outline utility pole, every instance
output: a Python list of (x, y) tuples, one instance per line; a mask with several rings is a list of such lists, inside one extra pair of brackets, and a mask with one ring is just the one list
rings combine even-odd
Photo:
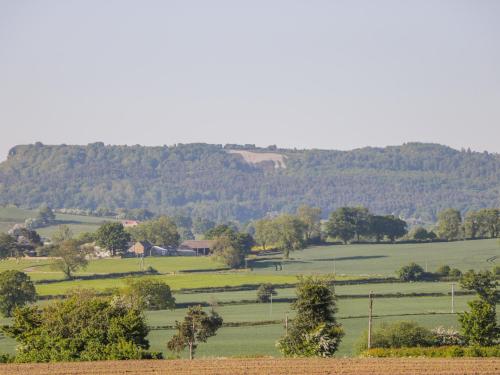
[(369, 305), (368, 324), (368, 339), (367, 348), (369, 349), (371, 348), (372, 330), (372, 320), (373, 300), (373, 291), (370, 291), (369, 294)]
[(451, 283), (451, 312), (453, 315), (454, 311), (454, 295), (455, 291), (454, 289), (455, 283)]
[(425, 266), (425, 271), (427, 274), (428, 270), (428, 263), (426, 259)]

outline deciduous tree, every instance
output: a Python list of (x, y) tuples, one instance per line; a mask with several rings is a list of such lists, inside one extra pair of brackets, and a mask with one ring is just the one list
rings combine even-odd
[(15, 270), (8, 270), (0, 273), (0, 313), (9, 318), (16, 307), (21, 307), (29, 303), (36, 301), (36, 293), (34, 285), (29, 276), (23, 272)]

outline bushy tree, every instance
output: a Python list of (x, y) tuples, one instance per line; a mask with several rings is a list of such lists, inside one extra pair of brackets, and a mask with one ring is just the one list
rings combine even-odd
[(425, 272), (423, 268), (419, 265), (413, 262), (406, 266), (403, 266), (397, 273), (399, 278), (404, 281), (417, 281), (421, 280), (425, 278)]
[(297, 210), (296, 214), (299, 219), (304, 223), (304, 234), (306, 242), (310, 243), (311, 241), (320, 239), (321, 233), (321, 208), (313, 207), (306, 205), (301, 205)]
[(146, 337), (149, 331), (142, 311), (127, 306), (118, 299), (112, 300), (87, 293), (77, 293), (64, 300), (53, 302), (43, 307), (37, 306), (23, 307), (14, 311), (12, 326), (2, 328), (4, 332), (18, 341), (16, 361), (22, 362), (91, 361), (152, 358), (151, 354), (145, 351), (149, 348), (149, 343)]
[(267, 246), (274, 245), (272, 242), (274, 239), (273, 227), (273, 223), (271, 219), (267, 218), (264, 218), (259, 220), (255, 221), (254, 226), (255, 232), (254, 237), (257, 244), (261, 245), (263, 250), (267, 250)]
[(216, 238), (212, 251), (212, 256), (218, 261), (232, 268), (238, 268), (244, 265), (245, 257), (246, 253), (242, 247), (237, 241), (226, 236)]
[(125, 231), (123, 225), (117, 222), (108, 222), (99, 227), (96, 233), (96, 242), (98, 246), (105, 248), (110, 251), (112, 256), (115, 256), (118, 252), (122, 252), (126, 249), (131, 238), (129, 233)]
[(203, 311), (201, 306), (189, 307), (187, 314), (182, 322), (176, 321), (176, 328), (177, 332), (167, 344), (168, 349), (174, 352), (179, 353), (183, 351), (186, 347), (189, 349), (189, 359), (193, 359), (196, 350), (200, 342), (206, 342), (208, 338), (215, 336), (218, 329), (222, 326), (223, 320), (216, 312), (212, 310), (210, 315)]
[(433, 231), (429, 231), (423, 227), (416, 227), (410, 231), (409, 236), (412, 239), (419, 241), (434, 240), (438, 237), (436, 235)]
[(22, 248), (18, 243), (15, 237), (6, 233), (0, 233), (0, 259), (11, 257), (17, 257), (22, 252)]
[(164, 282), (160, 280), (148, 279), (132, 279), (127, 281), (127, 287), (120, 293), (124, 296), (124, 301), (128, 301), (133, 306), (146, 310), (158, 310), (175, 309), (175, 299), (172, 294), (170, 287)]
[(54, 244), (58, 244), (64, 241), (69, 240), (73, 238), (73, 234), (69, 226), (67, 225), (60, 225), (51, 237), (51, 239)]
[(396, 238), (399, 238), (403, 236), (407, 233), (407, 224), (405, 221), (395, 217), (392, 215), (383, 216), (373, 215), (369, 216), (370, 233), (375, 236), (377, 242), (379, 242), (386, 236), (392, 242), (394, 242)]
[(451, 271), (451, 267), (448, 265), (442, 265), (437, 269), (435, 273), (440, 276), (449, 276)]
[(344, 333), (341, 326), (337, 322), (335, 316), (337, 309), (334, 293), (327, 280), (318, 278), (307, 277), (301, 278), (297, 288), (297, 299), (292, 305), (292, 309), (296, 311), (296, 315), (289, 327), (288, 334), (283, 337), (278, 341), (277, 345), (280, 351), (287, 357), (329, 357), (333, 356), (339, 345)]
[(488, 271), (484, 271), (476, 272), (472, 270), (468, 270), (462, 277), (460, 281), (461, 287), (466, 290), (475, 291), (479, 297), (495, 305), (499, 298), (498, 286), (500, 285), (495, 276), (492, 272)]
[(36, 219), (38, 219), (43, 225), (47, 225), (53, 223), (55, 220), (55, 215), (53, 211), (50, 207), (46, 205), (43, 205), (39, 208)]
[(7, 317), (10, 317), (16, 307), (21, 307), (29, 303), (36, 301), (36, 293), (34, 285), (29, 276), (23, 272), (15, 270), (8, 270), (0, 273), (0, 313)]
[(265, 283), (260, 285), (257, 291), (257, 301), (262, 303), (266, 303), (271, 301), (271, 296), (274, 296), (278, 294), (273, 285), (273, 284), (269, 283)]
[(70, 239), (62, 242), (55, 246), (50, 254), (57, 259), (52, 264), (53, 269), (63, 272), (66, 278), (70, 280), (73, 276), (73, 273), (79, 269), (87, 267), (88, 262), (87, 257), (89, 253), (85, 247), (80, 246), (76, 240)]
[(272, 232), (272, 241), (283, 253), (284, 258), (289, 258), (290, 251), (302, 249), (306, 246), (304, 239), (304, 224), (299, 218), (293, 215), (284, 214), (279, 216), (272, 220), (271, 228)]
[(175, 247), (179, 245), (180, 237), (176, 224), (173, 219), (165, 216), (162, 216), (156, 219), (144, 222), (134, 227), (129, 230), (133, 239), (136, 241), (148, 241), (154, 245), (168, 247)]
[(437, 231), (439, 236), (447, 240), (456, 240), (462, 238), (462, 219), (460, 211), (453, 209), (449, 209), (442, 211), (438, 214)]

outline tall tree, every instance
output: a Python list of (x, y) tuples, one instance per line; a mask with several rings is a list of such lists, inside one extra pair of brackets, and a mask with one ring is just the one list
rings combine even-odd
[(11, 257), (18, 257), (22, 250), (15, 237), (10, 235), (6, 233), (0, 233), (0, 259)]
[(36, 301), (36, 293), (34, 285), (29, 276), (23, 272), (15, 270), (8, 270), (0, 273), (0, 313), (7, 317), (10, 317), (16, 307), (21, 307), (29, 303)]
[(55, 215), (53, 211), (50, 207), (46, 205), (42, 205), (39, 209), (37, 214), (37, 218), (36, 219), (40, 221), (43, 225), (52, 224), (55, 220)]
[(86, 248), (79, 245), (78, 241), (71, 239), (63, 241), (53, 248), (51, 255), (57, 258), (52, 265), (53, 269), (59, 270), (64, 273), (65, 277), (68, 279), (72, 279), (74, 272), (81, 268), (85, 268), (88, 263), (87, 259), (88, 252)]
[(274, 218), (271, 226), (272, 230), (272, 241), (283, 253), (284, 258), (287, 259), (291, 251), (301, 249), (305, 247), (304, 234), (304, 223), (297, 217), (293, 215), (285, 214)]
[(98, 246), (105, 248), (110, 251), (112, 256), (115, 256), (118, 252), (122, 252), (126, 249), (131, 238), (129, 233), (125, 231), (123, 225), (117, 222), (108, 222), (99, 227), (96, 233), (96, 242)]
[(307, 205), (301, 205), (297, 210), (296, 216), (304, 223), (304, 229), (305, 239), (307, 242), (311, 242), (311, 240), (320, 238), (321, 232), (321, 208), (312, 207)]
[(215, 336), (218, 329), (222, 326), (223, 320), (213, 309), (209, 316), (200, 306), (194, 306), (189, 308), (184, 320), (181, 322), (176, 321), (176, 328), (177, 332), (167, 344), (168, 349), (177, 353), (179, 353), (187, 347), (189, 350), (189, 359), (193, 359), (197, 348), (200, 342), (206, 342), (208, 338)]
[(462, 220), (460, 211), (453, 209), (446, 209), (448, 210), (441, 211), (438, 215), (437, 229), (438, 235), (442, 238), (449, 240), (456, 240), (462, 238)]
[(173, 219), (165, 216), (162, 216), (156, 219), (144, 222), (130, 229), (131, 236), (136, 241), (148, 241), (155, 245), (168, 247), (170, 246), (175, 247), (179, 245), (180, 237), (177, 227)]
[(338, 209), (331, 213), (330, 217), (326, 225), (326, 229), (329, 236), (340, 238), (346, 245), (350, 241), (355, 237), (357, 232), (355, 215), (356, 215), (355, 209), (348, 207), (343, 207)]
[(326, 279), (309, 277), (301, 279), (297, 287), (297, 299), (292, 305), (292, 309), (296, 311), (296, 315), (291, 324), (287, 334), (279, 340), (278, 345), (280, 351), (287, 357), (329, 357), (333, 356), (339, 345), (344, 334), (341, 325), (337, 323), (335, 316), (337, 310), (335, 296), (331, 287)]
[(254, 222), (255, 233), (254, 237), (256, 242), (261, 245), (263, 250), (267, 250), (266, 249), (268, 245), (273, 245), (272, 240), (273, 242), (273, 227), (272, 229), (273, 221), (267, 218), (263, 218)]

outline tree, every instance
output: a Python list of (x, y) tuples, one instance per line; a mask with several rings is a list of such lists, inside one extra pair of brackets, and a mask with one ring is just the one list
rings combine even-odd
[(86, 258), (88, 254), (85, 248), (81, 247), (77, 241), (70, 239), (71, 240), (66, 240), (55, 246), (51, 255), (57, 258), (52, 265), (52, 268), (62, 271), (67, 279), (71, 279), (74, 272), (79, 269), (87, 266), (88, 262)]
[(407, 232), (407, 224), (405, 221), (395, 217), (393, 215), (383, 216), (374, 215), (370, 217), (370, 233), (374, 235), (378, 243), (386, 235), (392, 243), (397, 238), (404, 236)]
[(453, 209), (449, 209), (442, 211), (438, 214), (437, 231), (439, 236), (447, 240), (456, 240), (462, 238), (462, 220), (461, 216), (460, 211)]
[(474, 239), (478, 238), (479, 235), (480, 237), (481, 227), (481, 218), (477, 211), (469, 211), (466, 215), (464, 221), (464, 234), (466, 238)]
[(485, 234), (483, 235), (490, 238), (497, 238), (500, 233), (500, 209), (484, 209), (479, 211), (478, 212), (479, 220), (480, 224), (481, 232)]
[(462, 334), (469, 345), (493, 345), (499, 343), (500, 339), (500, 326), (498, 326), (496, 319), (496, 304), (499, 300), (499, 296), (497, 288), (499, 284), (492, 272), (486, 271), (476, 273), (471, 270), (464, 274), (460, 283), (463, 289), (476, 291), (479, 298), (469, 302), (470, 311), (459, 314), (459, 321), (461, 325)]
[(212, 250), (212, 254), (215, 259), (232, 268), (237, 268), (241, 267), (244, 263), (246, 253), (240, 244), (236, 241), (226, 236), (216, 238)]
[(46, 205), (43, 205), (39, 208), (36, 219), (40, 221), (43, 225), (47, 225), (53, 223), (55, 220), (55, 215), (53, 211), (50, 207)]
[(167, 344), (168, 349), (174, 352), (179, 353), (187, 347), (189, 348), (189, 359), (193, 359), (197, 347), (200, 342), (206, 342), (208, 338), (215, 336), (218, 329), (222, 326), (223, 320), (216, 312), (212, 310), (210, 316), (199, 306), (194, 306), (189, 308), (184, 320), (181, 322), (176, 321), (176, 328), (177, 332)]
[(404, 281), (418, 281), (424, 279), (425, 275), (425, 272), (423, 268), (419, 265), (413, 262), (408, 265), (403, 267), (397, 272), (400, 279)]
[(36, 301), (36, 293), (34, 285), (29, 276), (22, 272), (15, 270), (8, 270), (0, 273), (0, 313), (7, 317), (10, 317), (16, 307), (21, 307), (25, 305)]
[(265, 251), (268, 245), (272, 245), (273, 237), (273, 227), (272, 229), (273, 222), (271, 219), (266, 218), (258, 220), (254, 223), (255, 233), (255, 241), (263, 247), (261, 248)]
[(146, 279), (127, 280), (127, 287), (122, 292), (125, 301), (129, 301), (131, 305), (144, 310), (164, 310), (169, 309), (171, 310), (175, 308), (175, 299), (172, 294), (170, 287), (164, 282), (160, 280)]
[(451, 269), (452, 268), (448, 265), (442, 265), (437, 269), (435, 273), (440, 276), (441, 276), (445, 277), (450, 275)]
[(370, 228), (370, 218), (368, 210), (366, 208), (358, 207), (342, 207), (331, 213), (329, 220), (326, 225), (327, 232), (330, 236), (339, 238), (346, 244), (356, 237), (358, 240), (361, 235), (369, 234)]
[(20, 252), (22, 251), (18, 243), (17, 242), (16, 238), (6, 233), (0, 233), (0, 259), (1, 259), (9, 257), (17, 257)]
[(305, 247), (304, 234), (304, 224), (299, 218), (293, 215), (285, 214), (274, 218), (271, 225), (272, 234), (271, 237), (271, 242), (275, 244), (283, 253), (285, 259), (289, 258), (290, 251), (301, 249)]
[(274, 296), (278, 294), (274, 287), (271, 283), (267, 283), (265, 284), (261, 284), (258, 289), (257, 292), (257, 301), (262, 303), (266, 303), (271, 301), (271, 296)]
[(98, 246), (108, 249), (114, 257), (118, 252), (121, 252), (125, 250), (131, 238), (129, 233), (125, 231), (123, 225), (117, 222), (108, 222), (99, 227), (96, 233), (96, 242)]
[(461, 329), (462, 335), (467, 343), (471, 345), (489, 346), (497, 344), (500, 340), (500, 328), (497, 324), (495, 306), (484, 299), (477, 299), (467, 303), (469, 304), (470, 310), (459, 314), (458, 320), (461, 325)]
[(287, 357), (329, 357), (333, 356), (339, 345), (344, 334), (341, 326), (336, 321), (335, 314), (337, 310), (335, 296), (332, 289), (326, 279), (309, 277), (305, 278), (301, 278), (297, 288), (297, 299), (292, 305), (292, 309), (296, 311), (296, 315), (291, 324), (287, 334), (278, 341), (278, 349)]
[(73, 234), (69, 226), (65, 225), (60, 225), (52, 236), (51, 239), (54, 244), (58, 244), (66, 240), (73, 238)]
[(179, 244), (180, 236), (175, 222), (170, 217), (162, 216), (156, 219), (144, 222), (130, 229), (130, 233), (135, 241), (148, 241), (154, 245), (168, 247), (177, 247)]
[(422, 227), (416, 227), (409, 233), (409, 237), (412, 239), (419, 241), (433, 240), (436, 239), (436, 235), (433, 231), (429, 231), (426, 229)]
[(146, 337), (149, 331), (143, 314), (141, 310), (127, 306), (118, 298), (112, 299), (96, 296), (92, 293), (78, 292), (64, 300), (53, 302), (43, 307), (37, 306), (23, 307), (14, 311), (14, 317), (12, 325), (2, 329), (7, 335), (16, 339), (19, 343), (16, 353), (16, 361), (23, 362), (93, 361), (102, 360), (136, 359), (151, 358), (152, 354), (146, 351), (149, 347), (149, 343)]
[(304, 233), (306, 242), (310, 242), (314, 239), (319, 239), (321, 234), (321, 208), (317, 208), (306, 205), (301, 205), (297, 210), (296, 216), (304, 223)]

